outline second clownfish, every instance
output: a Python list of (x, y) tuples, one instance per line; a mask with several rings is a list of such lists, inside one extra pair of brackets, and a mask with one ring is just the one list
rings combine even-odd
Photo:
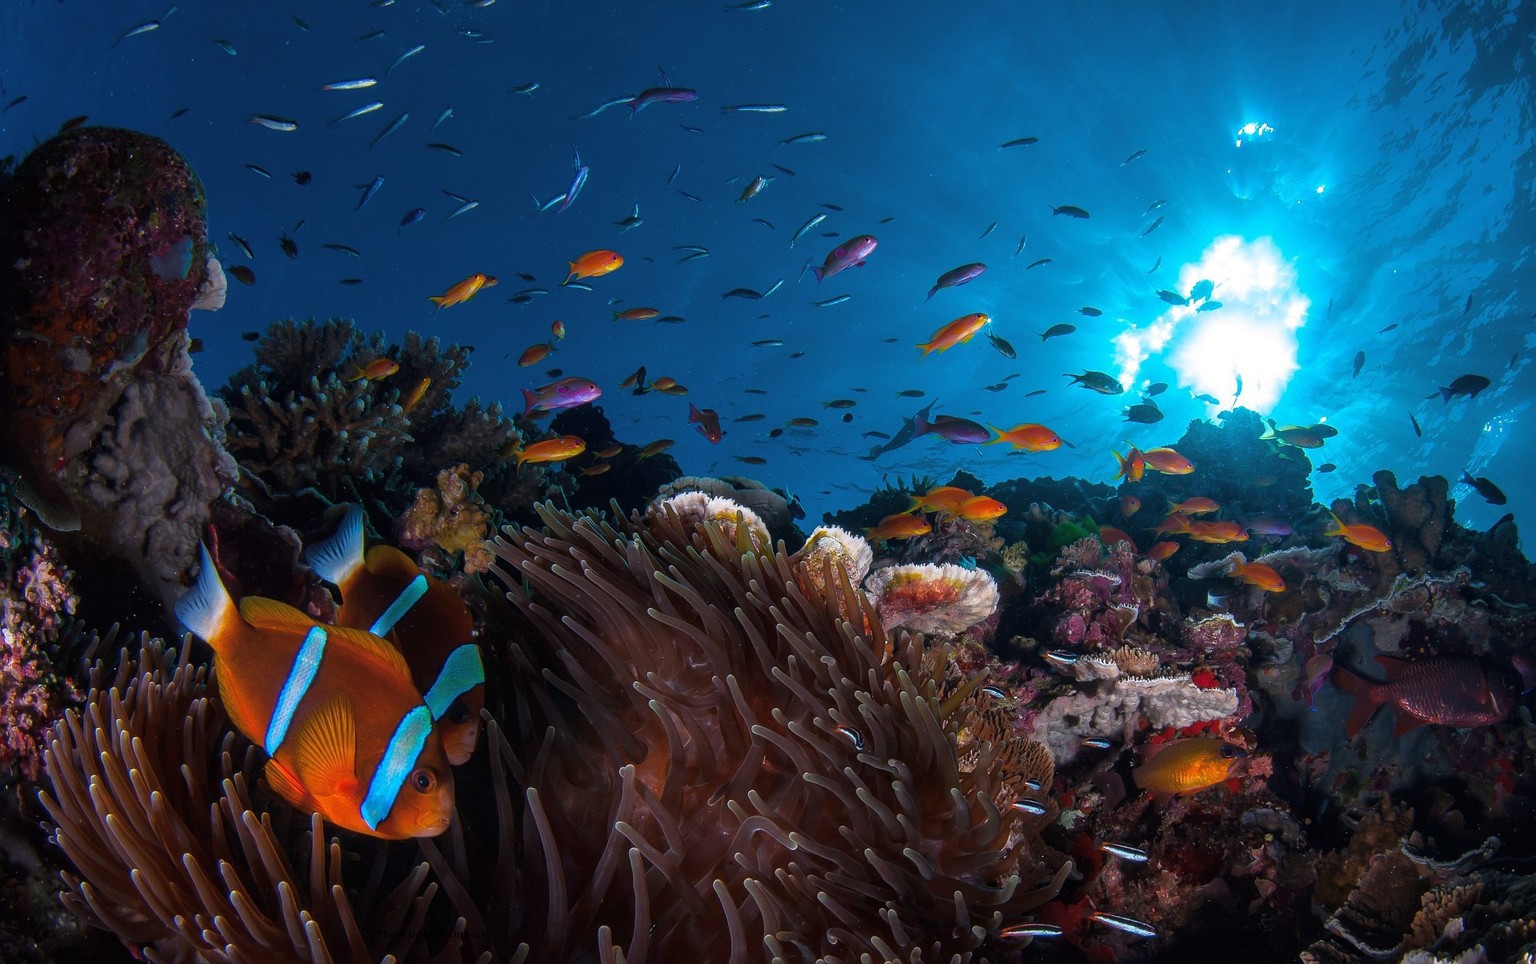
[(484, 704), (484, 672), (479, 648), (473, 639), (474, 619), (460, 595), (448, 584), (425, 574), (405, 552), (379, 544), (364, 552), (363, 511), (356, 505), (349, 506), (334, 537), (306, 549), (306, 560), (319, 576), (340, 588), (342, 599), (337, 625), (365, 630), (388, 640), (401, 652), (429, 709), (448, 758), (453, 765), (463, 764), (472, 754), (480, 735), (480, 712)]

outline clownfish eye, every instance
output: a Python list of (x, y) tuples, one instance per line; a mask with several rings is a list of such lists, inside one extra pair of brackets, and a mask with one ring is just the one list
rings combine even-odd
[(472, 718), (468, 707), (460, 701), (456, 701), (449, 707), (446, 717), (450, 723), (461, 725), (467, 722)]
[(437, 787), (438, 779), (435, 773), (431, 769), (423, 768), (415, 771), (410, 778), (410, 783), (419, 793), (426, 794), (431, 792)]

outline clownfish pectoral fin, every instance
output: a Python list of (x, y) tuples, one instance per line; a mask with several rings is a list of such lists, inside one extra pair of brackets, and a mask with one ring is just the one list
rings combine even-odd
[(307, 720), (293, 738), (294, 748), (294, 767), (299, 784), (315, 799), (339, 796), (360, 799), (360, 783), (356, 770), (356, 726), (354, 710), (350, 701), (345, 695), (340, 695), (321, 707)]
[(274, 758), (269, 758), (265, 764), (264, 775), (272, 790), (289, 803), (299, 809), (314, 812), (319, 810), (318, 804), (293, 773)]
[(236, 607), (223, 584), (207, 547), (200, 547), (200, 571), (195, 585), (176, 602), (174, 607), (177, 618), (190, 632), (203, 639), (217, 652), (226, 638), (225, 629), (230, 619), (237, 618)]
[(328, 539), (305, 549), (305, 560), (321, 578), (341, 588), (345, 599), (346, 587), (362, 566), (364, 561), (364, 514), (360, 506), (354, 504), (348, 507), (335, 534)]

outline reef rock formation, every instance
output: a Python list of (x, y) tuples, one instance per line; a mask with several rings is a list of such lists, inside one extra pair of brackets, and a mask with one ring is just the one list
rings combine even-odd
[(36, 149), (0, 188), (0, 443), (24, 485), (21, 495), (53, 529), (77, 529), (126, 563), (163, 603), (181, 592), (180, 576), (192, 562), (210, 504), (234, 477), (234, 464), (213, 439), (216, 418), (190, 368), (186, 327), (190, 309), (221, 305), (222, 273), (208, 246), (203, 187), (183, 157), (158, 138), (123, 130), (87, 127), (64, 132)]

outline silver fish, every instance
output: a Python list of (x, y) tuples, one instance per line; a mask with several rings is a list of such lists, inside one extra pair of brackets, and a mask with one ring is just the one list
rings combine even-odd
[(768, 289), (764, 292), (762, 297), (766, 298), (778, 290), (784, 283), (783, 279), (779, 279)]
[(407, 60), (425, 50), (425, 44), (419, 44), (406, 51), (395, 60), (386, 71), (386, 76)]
[(583, 119), (595, 116), (612, 107), (629, 104), (634, 100), (634, 96), (623, 96), (605, 102), (587, 113), (578, 116), (572, 119)]
[(994, 221), (985, 229), (979, 237), (978, 240), (986, 238), (989, 235), (996, 229), (998, 222)]
[(852, 295), (846, 294), (811, 303), (811, 307), (824, 308), (846, 303), (852, 299)]
[(292, 132), (298, 129), (298, 123), (291, 119), (270, 115), (256, 114), (251, 116), (249, 121), (270, 130), (284, 132)]
[(381, 102), (371, 102), (348, 113), (338, 117), (329, 122), (332, 125), (338, 124), (347, 120), (353, 119), (381, 109), (385, 105)]
[(355, 209), (358, 211), (369, 202), (385, 182), (383, 176), (377, 176), (365, 189)]
[(565, 287), (589, 291), (595, 291), (594, 287), (583, 282), (575, 281), (562, 285)]
[(1025, 938), (1052, 938), (1061, 936), (1063, 932), (1059, 926), (1040, 922), (1031, 922), (1002, 928), (999, 933), (999, 937), (1004, 940), (1015, 940)]
[(375, 86), (378, 82), (375, 77), (370, 76), (348, 80), (337, 81), (325, 84), (320, 89), (324, 91), (346, 91), (364, 89)]
[(513, 87), (510, 92), (514, 94), (529, 95), (541, 87), (541, 82), (530, 82)]
[(809, 132), (782, 139), (779, 143), (787, 145), (807, 143), (817, 143), (826, 140), (828, 136), (825, 132)]
[(445, 220), (450, 220), (460, 215), (476, 208), (480, 205), (480, 201), (476, 200), (465, 200), (462, 204), (449, 214)]
[(1100, 848), (1105, 852), (1125, 860), (1136, 862), (1147, 862), (1150, 856), (1143, 850), (1124, 844), (1105, 841), (1100, 843)]
[(1091, 919), (1104, 925), (1132, 935), (1147, 938), (1154, 938), (1158, 936), (1158, 932), (1151, 924), (1132, 918), (1096, 911), (1091, 915)]
[(788, 110), (787, 106), (776, 104), (747, 104), (743, 105), (725, 106), (720, 109), (724, 112), (780, 113)]
[(823, 212), (818, 212), (810, 217), (793, 235), (790, 244), (790, 248), (804, 235), (818, 225), (828, 217), (827, 213)]
[(374, 138), (370, 143), (369, 147), (370, 149), (375, 146), (384, 139), (402, 127), (408, 120), (410, 116), (408, 112), (403, 112)]
[(444, 122), (454, 115), (454, 108), (450, 106), (442, 112), (432, 126), (429, 132), (434, 131)]
[(1048, 809), (1047, 806), (1037, 801), (1026, 799), (1020, 799), (1009, 804), (1012, 808), (1026, 814), (1038, 816), (1046, 813)]
[(124, 40), (156, 30), (160, 28), (161, 22), (157, 20), (150, 20), (136, 26), (123, 33), (112, 45), (115, 47)]

